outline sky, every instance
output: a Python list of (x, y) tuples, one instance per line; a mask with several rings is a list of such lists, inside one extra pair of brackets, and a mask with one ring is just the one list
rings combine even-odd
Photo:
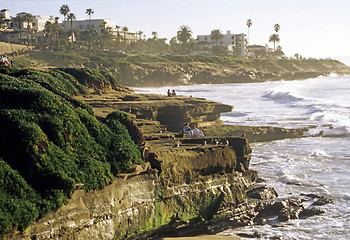
[(78, 20), (89, 19), (85, 9), (92, 8), (94, 12), (92, 18), (113, 20), (117, 25), (128, 27), (129, 31), (143, 31), (147, 38), (152, 37), (151, 33), (156, 30), (159, 38), (173, 38), (182, 25), (189, 26), (193, 33), (193, 36), (210, 34), (212, 30), (219, 29), (224, 33), (229, 30), (233, 33), (243, 33), (247, 34), (248, 30), (246, 23), (247, 19), (251, 19), (253, 23), (249, 32), (249, 44), (268, 45), (273, 48), (273, 44), (268, 42), (270, 35), (274, 33), (274, 25), (279, 24), (280, 45), (287, 56), (293, 56), (298, 53), (305, 57), (325, 58), (329, 57), (350, 56), (350, 0), (98, 0), (1, 0), (0, 9), (9, 9), (11, 17), (20, 12), (26, 12), (38, 15), (59, 17), (63, 21), (63, 16), (59, 14), (59, 9), (63, 4), (67, 4), (72, 12), (76, 15)]

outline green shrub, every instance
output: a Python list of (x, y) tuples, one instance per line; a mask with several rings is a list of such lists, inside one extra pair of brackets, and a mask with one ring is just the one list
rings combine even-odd
[(53, 69), (46, 72), (29, 69), (16, 69), (6, 70), (0, 68), (0, 159), (0, 231), (0, 235), (7, 232), (16, 226), (20, 229), (25, 229), (35, 218), (44, 216), (48, 211), (58, 209), (73, 192), (76, 183), (82, 183), (85, 190), (99, 189), (108, 184), (113, 180), (115, 174), (128, 170), (131, 163), (136, 162), (141, 162), (139, 147), (132, 141), (127, 128), (132, 122), (126, 113), (112, 113), (105, 122), (98, 121), (92, 113), (91, 107), (82, 102), (74, 100), (71, 96), (79, 93), (78, 86), (88, 87), (89, 83), (96, 81), (113, 82), (114, 78), (105, 72), (98, 72), (86, 69), (71, 70)]

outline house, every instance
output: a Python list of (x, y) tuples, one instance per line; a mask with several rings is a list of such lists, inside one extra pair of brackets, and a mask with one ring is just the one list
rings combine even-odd
[(55, 22), (55, 18), (53, 16), (47, 17), (49, 16), (44, 16), (36, 15), (33, 17), (32, 26), (32, 31), (35, 32), (40, 32), (44, 31), (45, 27), (45, 24), (48, 22), (54, 23)]
[(197, 38), (197, 43), (198, 41), (197, 47), (198, 47), (197, 51), (200, 52), (202, 51), (207, 52), (213, 49), (213, 46), (224, 47), (226, 50), (227, 54), (240, 57), (246, 57), (246, 53), (245, 34), (241, 33), (242, 34), (232, 34), (231, 31), (227, 31), (226, 34), (223, 34), (223, 38), (219, 41), (221, 42), (216, 42), (212, 40), (210, 35), (198, 35)]
[(2, 9), (0, 12), (0, 19), (5, 20), (11, 20), (10, 13), (8, 9)]
[(90, 20), (73, 20), (72, 24), (72, 26), (70, 21), (67, 20), (62, 22), (61, 27), (65, 29), (67, 32), (71, 31), (71, 26), (74, 28), (72, 29), (77, 29), (78, 31), (83, 32), (87, 31), (90, 29), (94, 29), (98, 32), (101, 33), (102, 28), (103, 24), (105, 24), (105, 28), (110, 28), (114, 37), (118, 37), (119, 36), (129, 42), (135, 41), (139, 40), (136, 32), (131, 32), (127, 31), (125, 32), (118, 28), (117, 27), (114, 21), (110, 20), (102, 19), (92, 19)]

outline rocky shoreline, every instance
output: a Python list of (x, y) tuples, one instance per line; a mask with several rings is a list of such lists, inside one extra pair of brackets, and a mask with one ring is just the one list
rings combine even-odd
[[(250, 178), (252, 185), (246, 189), (246, 196), (244, 201), (240, 203), (236, 202), (232, 203), (232, 199), (228, 198), (224, 190), (215, 201), (217, 201), (215, 207), (211, 206), (211, 215), (204, 217), (203, 216), (185, 221), (177, 219), (153, 231), (150, 231), (140, 235), (130, 237), (127, 239), (162, 239), (165, 237), (183, 237), (198, 236), (203, 234), (212, 235), (228, 228), (232, 228), (257, 224), (269, 224), (272, 226), (279, 226), (291, 219), (300, 219), (324, 213), (324, 209), (318, 207), (333, 201), (325, 197), (311, 194), (292, 198), (278, 198), (278, 195), (274, 189), (264, 186), (264, 180), (259, 178), (254, 174), (255, 178)], [(215, 124), (205, 121), (201, 122), (202, 118), (200, 114), (193, 118), (192, 114), (186, 114), (192, 118), (175, 119), (181, 122), (188, 121), (203, 127), (203, 130), (209, 137), (197, 139), (182, 139), (178, 140), (181, 147), (186, 147), (185, 151), (189, 151), (188, 146), (202, 146), (206, 144), (210, 146), (217, 145), (214, 141), (218, 141), (220, 145), (225, 145), (226, 142), (230, 142), (230, 146), (234, 148), (236, 139), (246, 139), (247, 142), (260, 142), (278, 140), (286, 138), (296, 138), (303, 137), (308, 128), (298, 129), (286, 129), (275, 127), (253, 127), (216, 125), (219, 123), (223, 124), (217, 119), (213, 119)], [(165, 106), (173, 111), (172, 105), (174, 101), (186, 105), (185, 109), (190, 112), (198, 112), (191, 109), (186, 104), (187, 100), (191, 102), (193, 108), (203, 108), (202, 104), (218, 104), (200, 99), (182, 97), (174, 99), (157, 95), (138, 95), (138, 97), (125, 97), (126, 99), (140, 101), (137, 103), (120, 104), (119, 109), (125, 110), (129, 108), (131, 113), (135, 114), (135, 121), (142, 119), (145, 120), (145, 115), (153, 116), (151, 120), (158, 122), (159, 107), (156, 105)], [(151, 134), (149, 131), (149, 124), (147, 130), (143, 130), (148, 142), (147, 147), (151, 149), (157, 148), (156, 155), (161, 155), (164, 150), (164, 146), (175, 146), (176, 141), (174, 136), (182, 136), (175, 132), (168, 132), (166, 127), (169, 121), (161, 118), (161, 122)], [(102, 99), (95, 96), (92, 101), (89, 96), (88, 101), (94, 108), (96, 113), (101, 106), (112, 106), (109, 104), (95, 104)], [(242, 165), (236, 169), (244, 174), (250, 172), (249, 167), (249, 157), (239, 165)], [(153, 107), (154, 114), (146, 113), (141, 101), (145, 101)], [(230, 110), (219, 104), (220, 107), (213, 107), (221, 111)], [(176, 111), (178, 116), (187, 116), (184, 112), (180, 111)], [(152, 167), (163, 165), (160, 163), (155, 163), (150, 161)], [(150, 99), (157, 101), (161, 101), (162, 104), (150, 103)], [(245, 236), (242, 234), (243, 237), (259, 237), (258, 233), (253, 236)], [(216, 114), (217, 118), (220, 114), (215, 111), (210, 114)], [(177, 124), (175, 129), (182, 129)], [(173, 140), (169, 145), (169, 137)], [(235, 149), (236, 154), (241, 150)], [(307, 201), (309, 206), (303, 205)], [(206, 115), (205, 110), (201, 114)], [(144, 126), (142, 122), (141, 129)], [(184, 105), (180, 108), (184, 109)]]
[[(87, 239), (160, 239), (173, 236), (194, 236), (204, 234), (214, 234), (227, 228), (255, 224), (276, 224), (276, 219), (280, 222), (319, 214), (323, 211), (316, 207), (304, 207), (302, 202), (311, 201), (325, 204), (332, 201), (318, 196), (302, 196), (296, 199), (278, 199), (275, 191), (264, 186), (256, 171), (249, 168), (251, 150), (248, 141), (264, 141), (302, 136), (304, 130), (291, 130), (275, 128), (252, 127), (248, 129), (237, 129), (229, 134), (213, 135), (198, 139), (184, 138), (180, 132), (184, 122), (191, 122), (209, 130), (222, 123), (219, 118), (222, 112), (231, 111), (233, 107), (203, 99), (182, 97), (170, 98), (164, 96), (149, 94), (143, 95), (135, 94), (131, 91), (111, 91), (77, 97), (91, 105), (97, 117), (104, 118), (108, 113), (117, 109), (129, 112), (137, 129), (132, 133), (143, 147), (144, 165), (133, 165), (129, 173), (120, 174), (112, 184), (100, 190), (85, 192), (78, 187), (65, 206), (32, 224), (24, 233), (16, 232), (9, 234), (6, 239), (67, 239), (74, 238)], [(241, 135), (243, 130), (246, 136)]]

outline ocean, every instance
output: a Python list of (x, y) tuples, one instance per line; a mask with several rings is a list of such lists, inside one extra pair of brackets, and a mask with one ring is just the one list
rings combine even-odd
[(273, 126), (289, 128), (296, 128), (307, 127), (311, 129), (305, 134), (306, 138), (294, 139), (288, 139), (262, 143), (252, 143), (251, 146), (253, 150), (250, 168), (259, 171), (259, 176), (266, 180), (266, 185), (275, 188), (280, 197), (290, 197), (313, 193), (331, 198), (334, 202), (321, 207), (326, 211), (324, 214), (300, 220), (291, 220), (277, 227), (268, 225), (258, 226), (251, 226), (223, 231), (220, 235), (235, 235), (239, 233), (252, 234), (257, 231), (261, 235), (260, 239), (350, 239), (350, 95), (350, 76), (339, 76), (332, 73), (330, 76), (311, 79), (290, 81), (272, 81), (255, 83), (207, 85), (196, 85), (140, 89), (134, 89), (138, 93), (149, 93), (166, 94), (168, 88), (176, 90), (177, 95), (198, 97), (235, 106), (232, 112), (222, 114), (221, 118), (226, 124), (256, 126)]

